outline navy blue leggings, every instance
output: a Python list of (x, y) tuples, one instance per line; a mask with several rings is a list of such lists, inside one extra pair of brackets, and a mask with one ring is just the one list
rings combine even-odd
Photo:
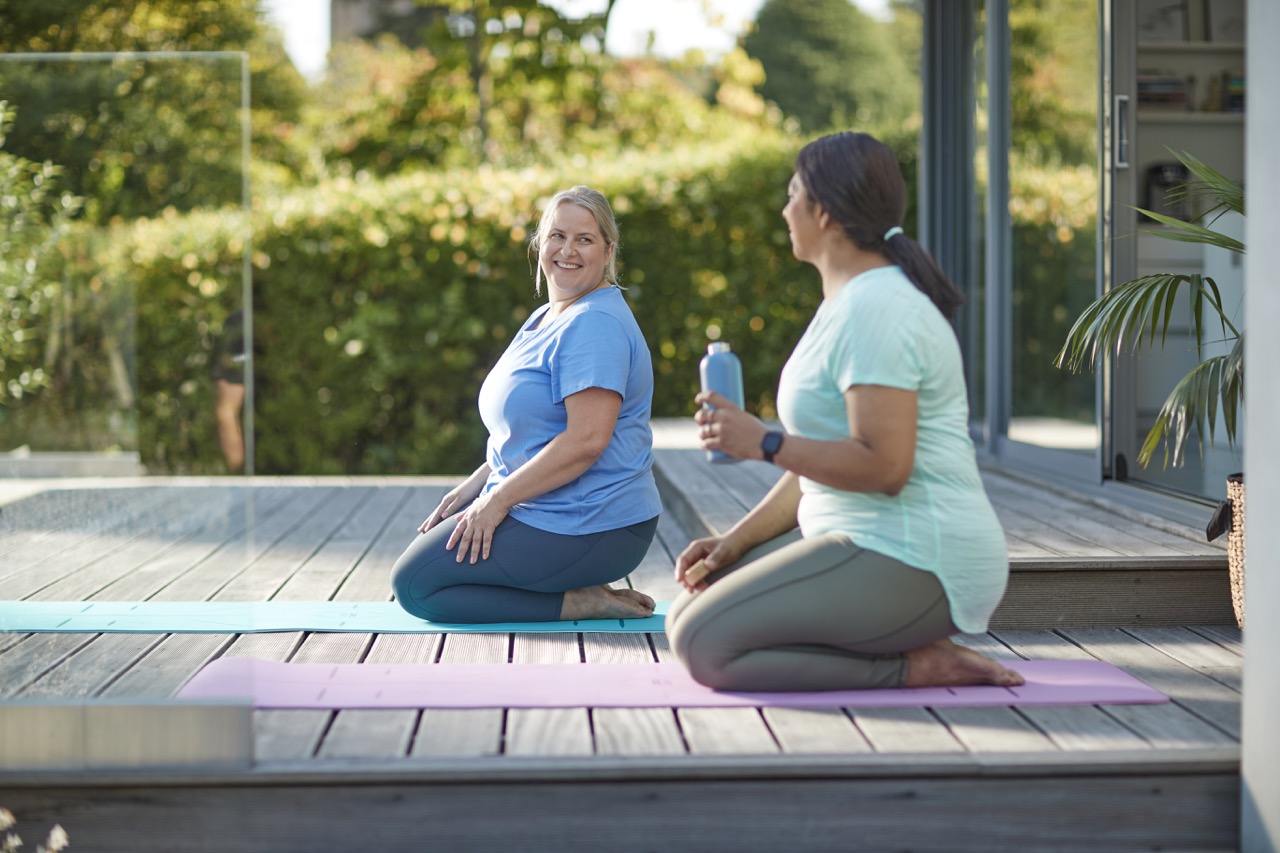
[(457, 551), (444, 549), (454, 524), (448, 519), (416, 538), (393, 566), (391, 581), (397, 602), (409, 613), (431, 621), (454, 623), (530, 622), (559, 620), (565, 591), (614, 582), (635, 570), (646, 554), (656, 532), (658, 517), (630, 526), (592, 534), (568, 535), (545, 532), (508, 516), (499, 524), (492, 539), (490, 557), (474, 563), (456, 561)]

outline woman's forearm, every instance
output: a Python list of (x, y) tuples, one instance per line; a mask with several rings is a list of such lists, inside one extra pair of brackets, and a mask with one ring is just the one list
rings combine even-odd
[(856, 438), (831, 441), (809, 439), (789, 434), (774, 461), (788, 471), (827, 487), (851, 492), (895, 494), (902, 489), (911, 473), (912, 455), (882, 453)]
[(798, 511), (801, 494), (798, 476), (787, 471), (760, 502), (726, 532), (725, 538), (732, 539), (739, 543), (744, 551), (796, 528)]
[(463, 486), (469, 489), (473, 489), (475, 494), (479, 493), (492, 470), (486, 460), (464, 481)]

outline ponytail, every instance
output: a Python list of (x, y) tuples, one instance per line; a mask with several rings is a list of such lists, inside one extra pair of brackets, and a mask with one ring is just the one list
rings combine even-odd
[(887, 258), (902, 269), (904, 273), (921, 292), (928, 296), (941, 313), (949, 320), (953, 319), (958, 309), (965, 301), (963, 294), (945, 274), (927, 251), (914, 240), (899, 231), (895, 234), (890, 234), (881, 251)]

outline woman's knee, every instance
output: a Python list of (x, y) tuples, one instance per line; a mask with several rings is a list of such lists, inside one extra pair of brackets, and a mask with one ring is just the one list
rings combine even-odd
[(404, 605), (417, 599), (422, 599), (434, 591), (431, 582), (431, 566), (436, 556), (423, 538), (425, 534), (415, 539), (401, 555), (391, 569), (390, 582), (395, 599)]
[(713, 689), (721, 689), (726, 686), (725, 666), (728, 662), (722, 644), (716, 639), (714, 630), (708, 631), (704, 620), (691, 618), (687, 607), (675, 609), (668, 615), (665, 626), (669, 644), (673, 653), (695, 681)]

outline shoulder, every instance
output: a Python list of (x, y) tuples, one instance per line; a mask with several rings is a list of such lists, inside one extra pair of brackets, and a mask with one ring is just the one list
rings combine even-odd
[(846, 321), (861, 328), (870, 327), (883, 329), (886, 324), (891, 326), (915, 319), (933, 304), (897, 266), (880, 268), (863, 274), (849, 284), (847, 297), (839, 300), (841, 307), (840, 313)]
[(616, 335), (621, 329), (629, 333), (639, 331), (634, 315), (617, 287), (609, 287), (581, 300), (569, 309), (569, 314), (566, 318), (566, 329), (575, 325), (579, 329), (591, 328), (610, 331)]

